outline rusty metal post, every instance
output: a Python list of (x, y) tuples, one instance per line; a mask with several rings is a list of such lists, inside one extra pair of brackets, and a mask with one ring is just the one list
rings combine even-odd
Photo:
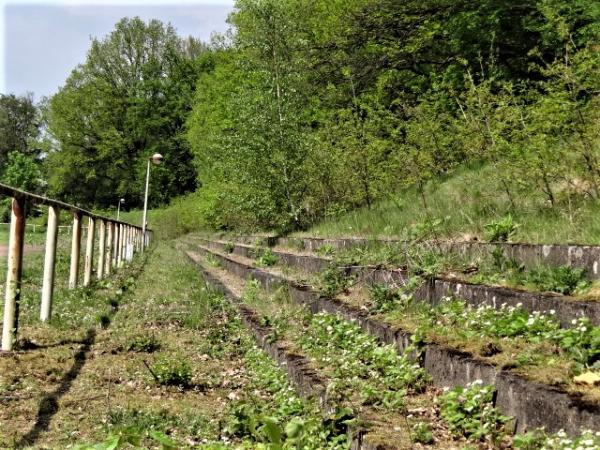
[(106, 251), (105, 268), (104, 272), (106, 277), (111, 274), (112, 264), (113, 242), (114, 228), (114, 223), (109, 221), (107, 224), (107, 234)]
[(12, 198), (11, 219), (9, 243), (9, 251), (7, 263), (8, 267), (7, 271), (5, 299), (3, 323), (2, 346), (2, 351), (11, 351), (13, 348), (13, 344), (16, 339), (18, 328), (19, 304), (21, 287), (25, 218), (24, 214), (25, 204), (24, 199)]
[(105, 259), (106, 239), (106, 225), (107, 225), (106, 221), (102, 219), (99, 223), (99, 236), (98, 253), (99, 251), (98, 259), (97, 278), (101, 280), (104, 276), (104, 263)]
[(51, 317), (55, 274), (56, 249), (57, 243), (59, 211), (55, 206), (49, 206), (48, 211), (48, 216), (46, 242), (43, 280), (41, 304), (40, 319), (43, 323), (49, 321)]
[(69, 285), (69, 289), (75, 289), (77, 286), (79, 270), (80, 247), (81, 243), (81, 225), (82, 213), (78, 211), (73, 213), (72, 243), (71, 250)]
[(95, 238), (95, 221), (93, 217), (88, 217), (88, 226), (87, 237), (86, 252), (84, 268), (84, 286), (88, 286), (91, 282), (93, 267), (94, 240)]

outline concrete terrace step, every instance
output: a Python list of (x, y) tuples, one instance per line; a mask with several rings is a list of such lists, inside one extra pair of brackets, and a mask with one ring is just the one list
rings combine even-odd
[[(443, 387), (463, 386), (476, 380), (481, 380), (486, 384), (495, 385), (497, 392), (497, 406), (504, 414), (514, 417), (516, 421), (516, 430), (520, 432), (542, 427), (551, 433), (563, 429), (570, 434), (576, 434), (582, 429), (600, 430), (600, 404), (583, 401), (580, 396), (561, 389), (528, 380), (510, 371), (496, 367), (471, 355), (446, 346), (430, 343), (424, 350), (423, 365), (436, 385)], [(334, 298), (326, 298), (310, 288), (282, 275), (276, 275), (268, 271), (256, 268), (210, 249), (198, 246), (199, 253), (212, 256), (218, 260), (224, 269), (230, 271), (243, 278), (250, 278), (258, 280), (266, 290), (274, 286), (284, 285), (288, 287), (291, 298), (297, 303), (306, 305), (314, 313), (322, 311), (339, 314), (347, 320), (353, 320), (367, 332), (378, 338), (382, 343), (394, 345), (401, 353), (409, 346), (411, 334), (401, 329), (394, 328), (371, 317), (364, 311)]]
[[(600, 326), (600, 301), (592, 300), (582, 300), (572, 297), (554, 293), (540, 293), (505, 287), (471, 283), (443, 277), (435, 277), (425, 282), (413, 295), (416, 300), (428, 302), (436, 306), (444, 297), (455, 296), (474, 306), (487, 305), (497, 309), (503, 305), (510, 306), (520, 305), (529, 312), (540, 311), (553, 311), (563, 327), (571, 327), (574, 319), (587, 317), (594, 326)], [(279, 264), (296, 268), (308, 274), (313, 274), (333, 265), (334, 261), (330, 258), (307, 254), (299, 254), (272, 249), (271, 251), (277, 256)], [(409, 277), (406, 271), (385, 269), (380, 267), (346, 267), (348, 274), (356, 275), (360, 280), (370, 284), (404, 285)], [(241, 256), (250, 260), (256, 257), (259, 248), (251, 245), (199, 238), (188, 241), (189, 243), (202, 242), (205, 246), (225, 254), (230, 250), (235, 255)]]
[[(564, 244), (502, 243), (489, 243), (477, 241), (454, 241), (440, 240), (435, 243), (443, 250), (469, 256), (488, 255), (497, 248), (503, 249), (505, 257), (519, 261), (529, 268), (543, 264), (553, 266), (565, 265), (585, 268), (589, 279), (600, 279), (600, 245)], [(239, 236), (234, 239), (239, 242), (250, 244), (260, 241), (265, 245), (272, 246), (277, 245), (296, 248), (301, 248), (312, 251), (325, 246), (330, 246), (335, 249), (342, 249), (373, 244), (406, 244), (406, 241), (390, 239), (344, 238), (288, 237), (262, 236)]]

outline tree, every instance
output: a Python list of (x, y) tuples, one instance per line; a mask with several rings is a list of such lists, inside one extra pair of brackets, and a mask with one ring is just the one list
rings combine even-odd
[(203, 47), (190, 39), (184, 41), (178, 37), (172, 27), (154, 19), (146, 23), (138, 18), (124, 18), (115, 25), (115, 30), (102, 40), (93, 39), (85, 62), (75, 68), (60, 91), (51, 99), (48, 110), (49, 130), (58, 142), (58, 149), (48, 155), (49, 186), (52, 194), (76, 202), (104, 207), (114, 204), (118, 198), (125, 198), (129, 206), (142, 206), (146, 161), (154, 152), (164, 154), (166, 164), (153, 170), (150, 203), (155, 205), (166, 202), (173, 196), (195, 190), (196, 176), (188, 144), (184, 137), (184, 123), (190, 108), (198, 70), (195, 59)]
[(32, 93), (22, 96), (8, 95), (0, 94), (0, 175), (8, 160), (8, 155), (12, 152), (19, 152), (27, 155), (38, 156), (37, 146), (35, 145), (35, 141), (39, 134), (40, 124), (40, 117), (38, 109), (34, 103)]

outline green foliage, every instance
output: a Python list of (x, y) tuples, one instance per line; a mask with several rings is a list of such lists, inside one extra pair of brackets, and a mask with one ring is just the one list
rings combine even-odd
[(458, 386), (453, 389), (449, 390), (439, 397), (440, 411), (442, 418), (447, 422), (452, 433), (459, 436), (464, 436), (472, 440), (485, 440), (498, 441), (506, 432), (505, 425), (510, 418), (504, 416), (493, 406), (494, 386), (483, 386), (480, 380), (469, 385), (465, 388)]
[(558, 450), (578, 449), (587, 450), (592, 450), (600, 446), (600, 436), (596, 433), (590, 430), (583, 430), (581, 436), (573, 438), (568, 436), (564, 431), (560, 431), (554, 434), (549, 435), (542, 431), (533, 431), (526, 434), (520, 434), (513, 437), (513, 448), (520, 450), (535, 450), (539, 449)]
[(353, 277), (349, 276), (345, 267), (339, 267), (335, 265), (331, 265), (319, 273), (317, 277), (317, 281), (319, 288), (323, 294), (329, 297), (333, 297), (341, 293), (346, 292), (353, 280)]
[(417, 422), (412, 428), (412, 440), (417, 443), (427, 444), (426, 445), (434, 443), (434, 437), (429, 424), (425, 422)]
[(260, 267), (270, 267), (276, 265), (278, 261), (278, 257), (276, 255), (270, 248), (266, 248), (259, 251), (259, 255), (256, 259), (256, 264)]
[(575, 268), (568, 266), (561, 266), (557, 267), (539, 267), (528, 272), (525, 277), (525, 284), (531, 284), (543, 291), (550, 291), (560, 293), (565, 295), (569, 295), (573, 293), (582, 292), (589, 288), (591, 284), (586, 276), (586, 272), (584, 268)]
[(193, 375), (192, 368), (185, 360), (180, 357), (174, 357), (160, 356), (152, 366), (152, 373), (157, 383), (162, 385), (173, 386), (187, 387), (190, 385)]
[(50, 194), (90, 206), (108, 207), (117, 204), (118, 198), (125, 198), (127, 207), (141, 206), (143, 202), (144, 183), (148, 158), (157, 151), (165, 156), (164, 165), (152, 167), (149, 202), (151, 206), (166, 203), (172, 196), (192, 191), (196, 186), (195, 172), (191, 163), (192, 157), (183, 133), (185, 119), (191, 107), (196, 77), (204, 69), (196, 60), (203, 46), (179, 38), (172, 27), (157, 20), (146, 22), (137, 17), (121, 19), (110, 34), (101, 40), (93, 39), (85, 61), (74, 69), (58, 93), (51, 98), (46, 113), (49, 130), (58, 143), (57, 148), (48, 153), (45, 163), (47, 169)]
[(139, 334), (141, 335), (134, 336), (127, 348), (128, 351), (150, 353), (152, 353), (160, 349), (160, 344), (158, 340), (154, 334)]
[(508, 214), (503, 218), (485, 225), (485, 228), (488, 234), (487, 237), (489, 241), (494, 242), (508, 242), (510, 239), (516, 232), (518, 225), (514, 223), (512, 215)]
[(332, 376), (334, 380), (330, 387), (330, 395), (338, 395), (345, 399), (345, 390), (350, 389), (360, 393), (362, 403), (390, 410), (403, 410), (405, 406), (405, 397), (407, 390), (414, 392), (421, 392), (430, 381), (425, 371), (406, 356), (399, 356), (394, 346), (381, 346), (375, 338), (363, 332), (358, 325), (331, 314), (319, 313), (312, 317), (307, 331), (301, 336), (299, 341), (302, 348), (319, 361), (327, 365), (335, 361)]

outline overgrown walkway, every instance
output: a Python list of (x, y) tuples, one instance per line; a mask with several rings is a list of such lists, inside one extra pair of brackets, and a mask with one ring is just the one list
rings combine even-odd
[[(88, 291), (82, 290), (67, 303), (58, 304), (56, 319), (51, 325), (28, 329), (28, 335), (34, 337), (20, 352), (0, 358), (0, 448), (69, 448), (86, 443), (104, 442), (107, 449), (118, 440), (119, 446), (149, 448), (221, 447), (231, 440), (251, 442), (269, 439), (266, 428), (258, 426), (257, 418), (269, 417), (288, 421), (292, 417), (317, 427), (316, 407), (297, 396), (282, 374), (264, 354), (253, 347), (253, 342), (221, 296), (206, 287), (196, 267), (184, 258), (173, 242), (160, 243), (151, 251), (143, 268), (141, 259), (121, 272), (118, 279), (106, 284), (97, 296), (91, 297)], [(327, 435), (315, 432), (314, 448), (320, 448)]]

